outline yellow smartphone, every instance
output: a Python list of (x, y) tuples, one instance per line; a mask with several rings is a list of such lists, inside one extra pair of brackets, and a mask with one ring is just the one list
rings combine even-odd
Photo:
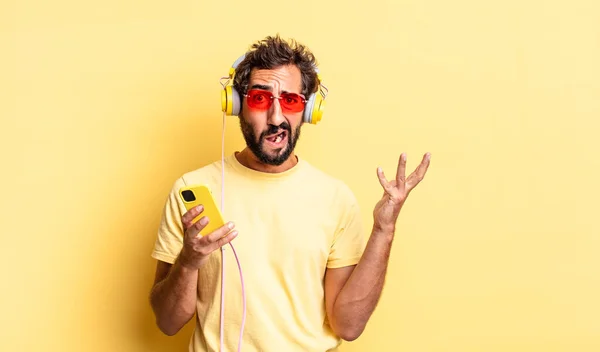
[(195, 223), (201, 218), (205, 216), (209, 218), (209, 222), (206, 227), (201, 230), (200, 235), (204, 236), (223, 226), (225, 223), (221, 212), (217, 206), (211, 191), (207, 185), (193, 185), (180, 188), (179, 193), (182, 200), (185, 206), (188, 211), (194, 207), (202, 204), (204, 210), (191, 222)]

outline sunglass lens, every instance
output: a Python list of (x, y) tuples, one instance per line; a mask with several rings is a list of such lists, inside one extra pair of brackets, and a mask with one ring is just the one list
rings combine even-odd
[(247, 102), (249, 107), (253, 109), (262, 110), (267, 110), (270, 106), (272, 101), (272, 97), (271, 93), (267, 91), (255, 90), (250, 90), (248, 93)]
[(304, 106), (304, 100), (300, 95), (293, 93), (285, 93), (281, 95), (281, 100), (282, 108), (289, 111), (294, 112), (299, 112), (303, 110)]

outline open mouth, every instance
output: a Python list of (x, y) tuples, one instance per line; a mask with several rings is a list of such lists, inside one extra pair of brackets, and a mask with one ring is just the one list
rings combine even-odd
[(281, 132), (264, 138), (272, 144), (277, 145), (279, 145), (283, 143), (287, 137), (288, 133), (285, 130)]

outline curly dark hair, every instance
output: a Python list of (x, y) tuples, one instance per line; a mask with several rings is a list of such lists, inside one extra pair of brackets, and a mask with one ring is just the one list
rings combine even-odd
[(252, 69), (273, 69), (282, 66), (292, 64), (297, 66), (301, 72), (302, 86), (302, 93), (306, 98), (318, 88), (316, 68), (316, 60), (314, 56), (305, 45), (303, 45), (292, 39), (288, 41), (283, 40), (278, 34), (274, 37), (268, 36), (264, 39), (253, 44), (243, 60), (238, 65), (233, 83), (233, 87), (241, 94), (246, 94)]

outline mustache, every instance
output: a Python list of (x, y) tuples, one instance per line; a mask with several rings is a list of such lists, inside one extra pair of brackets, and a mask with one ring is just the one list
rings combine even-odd
[(277, 133), (281, 130), (289, 131), (288, 132), (290, 136), (291, 134), (291, 127), (287, 122), (283, 122), (278, 126), (273, 125), (269, 124), (267, 130), (262, 133), (261, 134), (261, 140), (264, 136), (268, 135), (272, 135)]

